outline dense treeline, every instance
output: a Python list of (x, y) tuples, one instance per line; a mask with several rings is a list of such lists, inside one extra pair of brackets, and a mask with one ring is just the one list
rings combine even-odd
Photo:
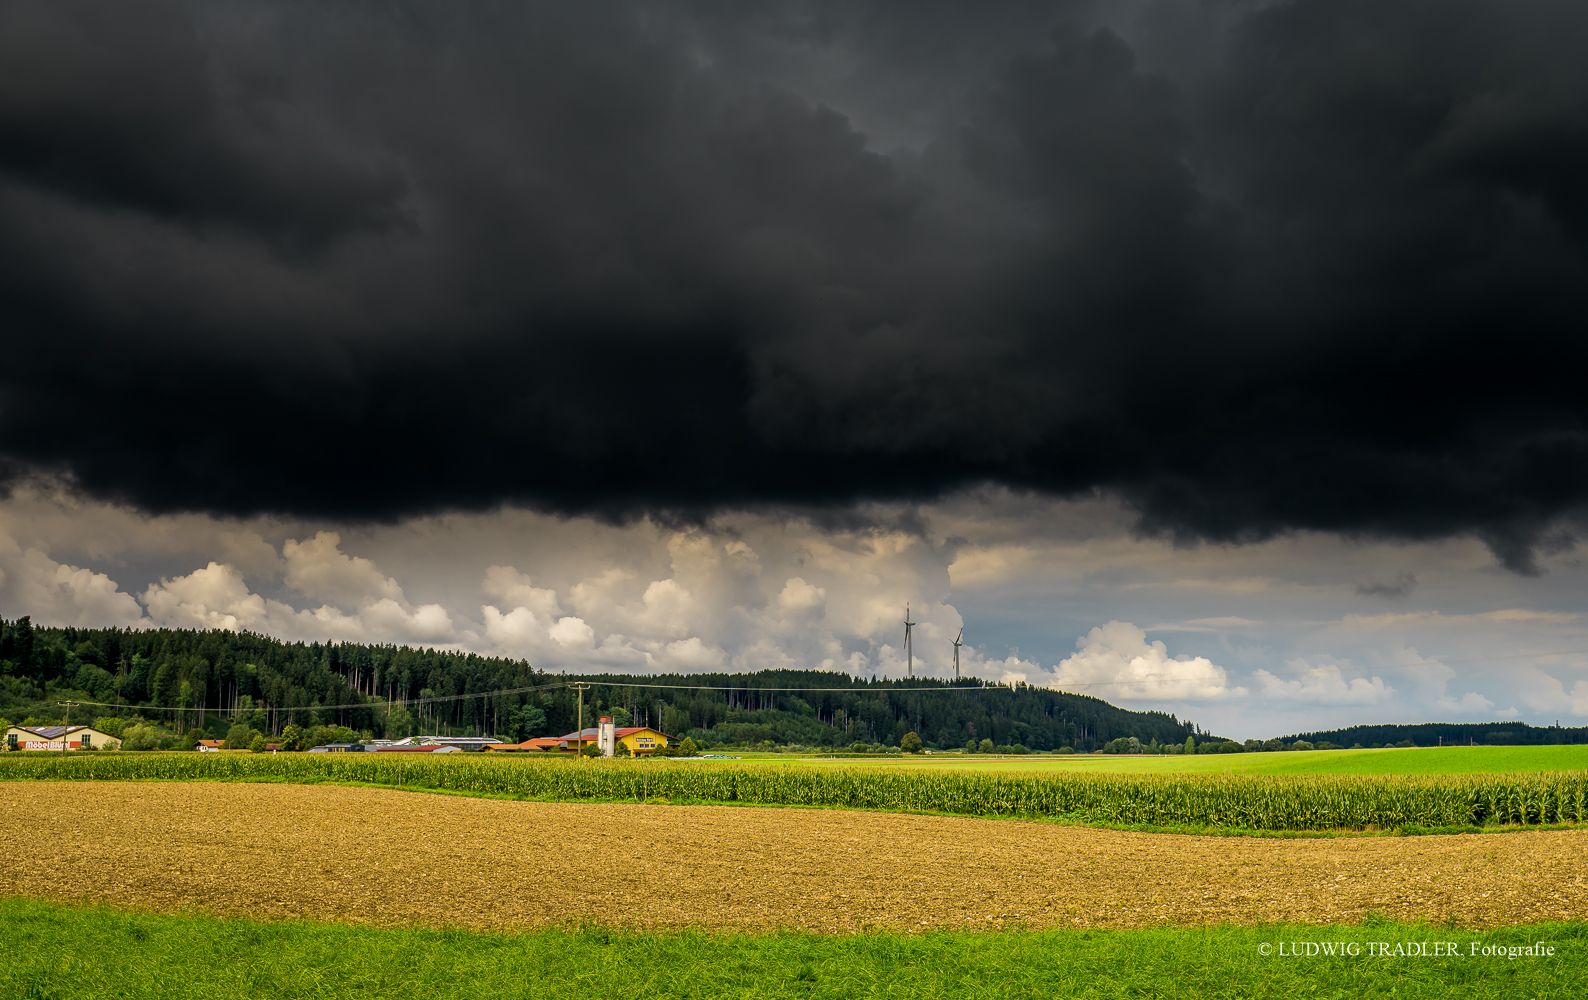
[(1205, 736), (1196, 726), (1165, 713), (1128, 711), (1094, 698), (1023, 685), (1008, 687), (974, 681), (867, 681), (827, 672), (778, 670), (746, 674), (708, 674), (674, 677), (603, 675), (579, 678), (594, 685), (588, 695), (616, 716), (710, 743), (840, 746), (863, 743), (897, 746), (905, 733), (916, 732), (928, 747), (948, 748), (989, 741), (996, 747), (1023, 746), (1037, 751), (1070, 747), (1082, 752), (1098, 749), (1119, 736), (1134, 736), (1143, 742), (1180, 743), (1188, 736)]
[(1323, 732), (1307, 733), (1285, 738), (1286, 743), (1299, 739), (1314, 743), (1326, 741), (1345, 747), (1395, 746), (1404, 742), (1421, 747), (1465, 745), (1541, 745), (1588, 744), (1588, 727), (1535, 727), (1521, 722), (1490, 722), (1486, 723), (1431, 723), (1411, 725), (1363, 725)]
[[(531, 700), (522, 695), (471, 695), (544, 685), (553, 680), (524, 662), (470, 654), (384, 645), (289, 643), (255, 633), (222, 631), (35, 628), (26, 617), (10, 623), (0, 619), (0, 707), (37, 705), (43, 714), (59, 716), (57, 701), (73, 699), (89, 703), (72, 710), (72, 723), (87, 723), (98, 717), (137, 714), (181, 731), (194, 727), (221, 728), (236, 721), (275, 735), (291, 724), (303, 729), (323, 725), (342, 725), (380, 735), (408, 735), (433, 732), (507, 731), (524, 723)], [(529, 713), (527, 722), (543, 728), (546, 720)]]
[(0, 622), (0, 711), (19, 722), (24, 716), (60, 720), (59, 701), (80, 700), (69, 721), (87, 723), (102, 717), (141, 717), (183, 732), (200, 726), (221, 734), (237, 723), (274, 735), (286, 728), (337, 725), (378, 736), (491, 734), (514, 739), (571, 732), (578, 722), (580, 695), (567, 682), (584, 681), (584, 724), (610, 713), (622, 724), (646, 724), (702, 744), (846, 746), (856, 743), (897, 746), (901, 736), (915, 731), (929, 747), (960, 747), (968, 743), (1088, 751), (1125, 737), (1167, 745), (1208, 735), (1169, 714), (1126, 711), (1095, 698), (1020, 685), (1011, 688), (979, 682), (868, 681), (816, 671), (769, 671), (751, 674), (566, 676), (538, 671), (525, 661), (388, 645), (289, 643), (249, 632), (36, 628), (26, 619)]

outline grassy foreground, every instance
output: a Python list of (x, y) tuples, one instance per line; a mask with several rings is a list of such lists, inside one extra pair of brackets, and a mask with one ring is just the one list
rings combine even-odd
[(0, 760), (0, 780), (337, 781), (550, 801), (716, 802), (1059, 819), (1095, 824), (1267, 831), (1320, 831), (1376, 829), (1437, 830), (1580, 823), (1588, 819), (1588, 772), (1448, 776), (993, 774), (853, 768), (831, 769), (656, 760), (552, 760), (480, 755), (305, 754), (87, 753), (67, 756), (14, 754)]
[[(792, 998), (954, 1000), (1081, 997), (1315, 998), (1497, 996), (1524, 998), (1578, 996), (1588, 982), (1588, 924), (1554, 923), (1475, 933), (1434, 926), (1383, 922), (1361, 925), (1180, 928), (1149, 930), (826, 935), (655, 934), (592, 928), (507, 935), (139, 914), (7, 898), (0, 905), (7, 943), (0, 951), (0, 992), (17, 1000), (52, 1000), (56, 997), (173, 1000), (225, 997), (289, 1000), (399, 997), (580, 998)], [(1543, 941), (1554, 956), (1483, 956), (1483, 947), (1519, 947)], [(1308, 942), (1355, 944), (1358, 955), (1306, 956)], [(1457, 956), (1434, 956), (1434, 943), (1454, 942)], [(1388, 943), (1389, 956), (1370, 954), (1377, 942)], [(1302, 957), (1274, 954), (1281, 943)]]

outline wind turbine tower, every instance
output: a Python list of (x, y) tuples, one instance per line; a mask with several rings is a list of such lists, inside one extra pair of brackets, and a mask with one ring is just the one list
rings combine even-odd
[(904, 645), (907, 655), (907, 677), (913, 679), (913, 644), (912, 631), (914, 623), (910, 620), (909, 604), (907, 601), (906, 616), (904, 621), (905, 629)]
[(962, 646), (963, 626), (952, 643), (955, 674), (956, 681), (960, 680), (960, 647)]

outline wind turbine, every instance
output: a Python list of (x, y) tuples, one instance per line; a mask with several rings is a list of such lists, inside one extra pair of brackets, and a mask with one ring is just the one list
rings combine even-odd
[(962, 644), (963, 626), (952, 643), (953, 647), (953, 656), (956, 681), (960, 680), (960, 656), (959, 651)]
[(913, 651), (912, 630), (914, 623), (910, 619), (909, 603), (907, 601), (906, 616), (904, 621), (905, 629), (904, 645), (907, 655), (907, 677), (913, 679)]

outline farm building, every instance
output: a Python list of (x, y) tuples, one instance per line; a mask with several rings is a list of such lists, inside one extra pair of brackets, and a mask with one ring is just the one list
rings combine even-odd
[(466, 751), (480, 751), (491, 745), (499, 744), (498, 740), (492, 737), (415, 736), (403, 739), (389, 745), (396, 748), (415, 747), (426, 745), (431, 746), (451, 746)]
[(202, 752), (217, 752), (223, 749), (225, 741), (218, 739), (202, 739), (195, 742), (195, 750)]
[(365, 752), (367, 748), (363, 744), (357, 743), (341, 743), (339, 744), (329, 744), (317, 746), (310, 748), (308, 752)]
[(103, 748), (116, 738), (88, 726), (42, 726), (28, 727), (13, 725), (7, 730), (5, 747), (9, 750), (28, 750), (55, 751)]
[(554, 742), (562, 749), (577, 751), (587, 744), (595, 743), (601, 748), (603, 755), (611, 756), (620, 742), (633, 754), (639, 756), (649, 755), (664, 746), (678, 744), (677, 739), (650, 727), (635, 727), (613, 728), (610, 719), (603, 717), (597, 727), (588, 727), (582, 731), (555, 738)]
[(495, 743), (486, 745), (484, 749), (488, 752), (543, 752), (565, 748), (562, 741), (556, 738), (542, 737), (526, 740), (520, 743)]
[(677, 739), (648, 727), (627, 727), (614, 730), (614, 736), (617, 741), (623, 743), (634, 755), (647, 755), (662, 747), (679, 743)]
[(455, 753), (464, 752), (459, 748), (454, 746), (436, 745), (427, 745), (394, 745), (370, 748), (373, 752), (382, 753)]

